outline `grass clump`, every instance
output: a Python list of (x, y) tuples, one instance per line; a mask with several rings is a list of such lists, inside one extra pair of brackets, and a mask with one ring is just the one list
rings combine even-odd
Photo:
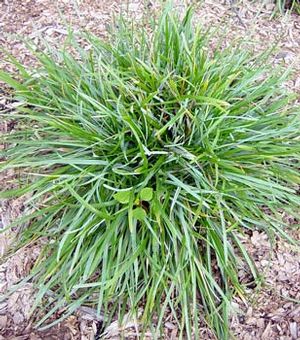
[[(17, 113), (3, 119), (16, 119), (19, 129), (4, 136), (4, 141), (10, 145), (5, 152), (6, 161), (1, 163), (2, 170), (12, 168), (22, 172), (18, 189), (1, 193), (6, 197), (32, 193), (27, 205), (33, 211), (18, 222), (30, 221), (30, 225), (20, 235), (20, 245), (45, 237), (49, 240), (33, 271), (33, 280), (39, 287), (36, 305), (52, 290), (54, 299), (47, 313), (39, 322), (44, 323), (51, 315), (66, 305), (64, 317), (84, 303), (94, 305), (110, 319), (116, 314), (120, 320), (128, 310), (135, 314), (142, 305), (141, 322), (158, 336), (165, 313), (172, 313), (184, 338), (199, 338), (199, 320), (204, 317), (220, 339), (226, 339), (228, 332), (228, 313), (232, 293), (244, 294), (237, 272), (244, 259), (255, 280), (256, 270), (239, 237), (244, 233), (257, 228), (272, 233), (285, 234), (279, 208), (293, 213), (300, 203), (294, 187), (300, 182), (298, 169), (299, 151), (299, 114), (288, 108), (292, 98), (285, 94), (281, 85), (284, 78), (266, 66), (264, 56), (255, 59), (243, 49), (209, 50), (208, 37), (192, 27), (192, 11), (188, 10), (182, 21), (167, 10), (153, 26), (153, 35), (121, 23), (107, 43), (89, 35), (90, 50), (83, 49), (72, 39), (67, 49), (35, 53), (41, 66), (30, 71), (18, 63), (21, 80), (17, 81), (2, 71), (0, 77), (15, 89), (17, 98), (24, 103)], [(66, 50), (71, 47), (81, 58), (76, 58)]]

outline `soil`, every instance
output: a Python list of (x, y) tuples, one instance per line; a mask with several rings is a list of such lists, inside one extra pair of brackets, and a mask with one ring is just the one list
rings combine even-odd
[[(283, 240), (275, 239), (272, 247), (264, 232), (254, 231), (244, 237), (243, 242), (250, 253), (262, 275), (261, 285), (247, 288), (246, 300), (234, 299), (231, 321), (232, 338), (247, 340), (268, 339), (300, 339), (300, 255), (296, 247)], [(57, 1), (43, 0), (0, 0), (0, 46), (6, 49), (21, 61), (29, 65), (34, 65), (35, 61), (30, 52), (26, 47), (26, 39), (33, 41), (38, 47), (45, 38), (53, 46), (61, 44), (66, 37), (68, 24), (76, 31), (87, 29), (104, 38), (114, 15), (127, 12), (136, 20), (140, 20), (144, 12), (157, 13), (160, 7), (159, 1), (142, 1), (70, 0)], [(222, 27), (225, 45), (234, 42), (238, 43), (240, 38), (247, 38), (248, 49), (261, 50), (277, 42), (278, 48), (271, 61), (275, 64), (281, 63), (293, 69), (292, 79), (285, 85), (299, 94), (298, 102), (300, 102), (300, 16), (295, 14), (273, 15), (274, 1), (270, 0), (262, 1), (224, 1), (204, 0), (201, 5), (195, 0), (197, 21), (204, 26)], [(0, 303), (0, 339), (94, 339), (101, 326), (101, 320), (97, 319), (94, 310), (83, 307), (78, 312), (59, 324), (45, 331), (35, 330), (33, 322), (36, 316), (31, 314), (30, 309), (34, 299), (35, 291), (29, 282), (22, 290), (18, 290)], [(40, 244), (33, 244), (4, 259), (0, 265), (0, 294), (4, 294), (8, 288), (27, 275), (40, 250)], [(26, 210), (26, 197), (18, 199), (0, 201), (0, 229), (4, 229), (7, 225)], [(14, 110), (16, 103), (11, 102), (11, 94), (2, 86), (0, 90), (0, 111), (9, 113)], [(0, 234), (0, 256), (4, 256), (18, 231), (17, 228)], [(0, 173), (1, 190), (12, 187), (12, 179), (20, 175), (12, 171)], [(137, 339), (138, 335), (133, 321), (128, 319), (122, 329), (126, 339)], [(178, 330), (172, 320), (165, 319), (165, 339), (177, 339)], [(105, 330), (105, 339), (119, 339), (121, 332), (116, 321)], [(289, 234), (299, 240), (300, 236), (296, 229), (297, 221), (288, 216), (284, 216)], [(15, 72), (12, 66), (4, 60), (4, 54), (0, 51), (0, 68)], [(0, 123), (0, 135), (14, 128), (13, 124)], [(214, 339), (210, 331), (203, 326), (201, 339)], [(240, 274), (241, 279), (247, 280), (247, 273), (241, 269)], [(183, 8), (182, 1), (176, 1), (178, 10)], [(6, 146), (0, 144), (0, 149)]]

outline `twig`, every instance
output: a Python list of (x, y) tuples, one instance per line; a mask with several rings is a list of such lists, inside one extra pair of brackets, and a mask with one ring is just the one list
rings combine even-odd
[(236, 8), (235, 7), (235, 3), (234, 5), (235, 0), (229, 0), (230, 5), (230, 9), (233, 11), (241, 25), (246, 29), (247, 29), (247, 26), (246, 25), (240, 16)]

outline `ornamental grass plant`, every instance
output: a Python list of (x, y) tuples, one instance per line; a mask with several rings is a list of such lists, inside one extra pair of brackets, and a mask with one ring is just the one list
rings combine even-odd
[(240, 238), (256, 229), (288, 238), (282, 210), (297, 217), (300, 199), (296, 191), (300, 180), (299, 169), (300, 147), (299, 138), (300, 124), (299, 109), (293, 105), (294, 96), (287, 93), (282, 85), (287, 75), (267, 62), (268, 53), (254, 56), (244, 48), (210, 48), (210, 33), (204, 33), (192, 24), (193, 11), (189, 9), (182, 20), (168, 7), (152, 25), (152, 33), (121, 21), (106, 42), (90, 34), (86, 35), (89, 48), (84, 48), (71, 36), (63, 48), (34, 52), (40, 65), (30, 69), (11, 59), (19, 71), (18, 80), (1, 70), (0, 79), (15, 89), (15, 97), (21, 104), (15, 113), (1, 115), (2, 120), (13, 120), (18, 124), (14, 130), (1, 137), (8, 147), (2, 153), (1, 171), (16, 169), (21, 175), (16, 179), (18, 188), (0, 193), (2, 197), (30, 196), (26, 203), (28, 212), (13, 224), (27, 224), (20, 233), (18, 248), (40, 240), (47, 240), (29, 278), (38, 288), (35, 306), (44, 306), (46, 312), (38, 321), (38, 326), (49, 327), (48, 321), (58, 310), (62, 318), (68, 316), (83, 304), (93, 306), (104, 318), (104, 326), (116, 317), (121, 323), (126, 312), (136, 316), (144, 330), (150, 329), (154, 337), (159, 337), (167, 313), (179, 326), (181, 339), (199, 339), (199, 325), (205, 321), (220, 339), (228, 338), (228, 319), (232, 294), (243, 296), (244, 286), (239, 282), (238, 269), (247, 266), (253, 281), (257, 280), (257, 271)]

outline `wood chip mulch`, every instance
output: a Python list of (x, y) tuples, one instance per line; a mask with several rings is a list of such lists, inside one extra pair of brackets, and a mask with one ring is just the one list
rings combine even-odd
[[(262, 281), (260, 287), (251, 287), (247, 289), (247, 303), (235, 298), (232, 304), (231, 331), (234, 337), (241, 340), (276, 339), (281, 340), (300, 339), (300, 253), (294, 246), (282, 240), (275, 240), (275, 247), (271, 247), (266, 235), (261, 232), (253, 231), (242, 240), (262, 274)], [(29, 39), (38, 46), (44, 38), (51, 44), (56, 45), (63, 43), (67, 33), (66, 25), (71, 24), (74, 30), (88, 29), (103, 37), (114, 13), (128, 12), (138, 21), (142, 16), (146, 7), (156, 13), (160, 9), (159, 1), (122, 1), (88, 0), (84, 1), (64, 0), (59, 2), (47, 0), (0, 0), (0, 46), (6, 49), (20, 60), (28, 65), (34, 65), (35, 61), (27, 48), (24, 40)], [(197, 5), (197, 21), (204, 26), (222, 26), (226, 44), (246, 37), (250, 48), (260, 50), (278, 42), (278, 51), (274, 54), (272, 62), (276, 64), (281, 63), (293, 67), (293, 77), (286, 85), (299, 94), (300, 103), (300, 16), (294, 14), (283, 16), (273, 16), (274, 0), (258, 1), (243, 0), (239, 1), (222, 1), (206, 0), (200, 5), (195, 1)], [(100, 323), (91, 309), (83, 308), (76, 314), (45, 332), (34, 330), (30, 310), (34, 297), (34, 289), (29, 283), (25, 288), (17, 291), (0, 304), (0, 339), (30, 339), (34, 340), (45, 339), (94, 339)], [(0, 264), (0, 295), (5, 293), (11, 285), (26, 276), (39, 253), (40, 245), (35, 244), (19, 251)], [(11, 200), (0, 200), (0, 229), (4, 228), (27, 208), (24, 204), (26, 198)], [(4, 255), (17, 231), (14, 230), (0, 234), (0, 256)], [(9, 93), (0, 88), (0, 111), (9, 113), (13, 108)], [(171, 321), (165, 320), (165, 339), (177, 339), (177, 328)], [(0, 174), (1, 189), (11, 187), (10, 180), (19, 174), (10, 171)], [(115, 323), (106, 329), (106, 339), (120, 339), (118, 325)], [(287, 226), (292, 236), (299, 240), (300, 236), (293, 226), (296, 222), (286, 215)], [(15, 71), (4, 59), (4, 55), (0, 51), (0, 68)], [(137, 335), (129, 321), (127, 332), (128, 338), (136, 339)], [(5, 133), (14, 127), (0, 122), (0, 134)], [(212, 334), (203, 327), (201, 339), (212, 339)], [(241, 269), (240, 278), (247, 278), (248, 273)], [(179, 10), (183, 8), (182, 1), (175, 1)]]

